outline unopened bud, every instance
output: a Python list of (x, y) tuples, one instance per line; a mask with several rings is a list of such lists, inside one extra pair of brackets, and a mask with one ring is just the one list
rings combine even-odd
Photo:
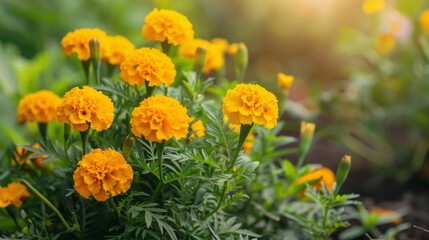
[(286, 75), (283, 73), (278, 73), (277, 77), (278, 87), (281, 91), (284, 94), (288, 94), (289, 90), (291, 87), (294, 81), (294, 77), (290, 75)]
[(203, 70), (205, 65), (207, 52), (207, 48), (203, 46), (199, 46), (196, 51), (195, 58), (194, 69), (197, 74), (200, 75)]
[(127, 135), (124, 142), (122, 152), (123, 156), (127, 159), (129, 156), (130, 155), (134, 140), (133, 136)]
[(336, 185), (334, 191), (334, 195), (336, 195), (339, 191), (341, 187), (345, 181), (350, 171), (351, 167), (351, 158), (349, 155), (345, 155), (341, 160), (336, 173)]
[(89, 43), (90, 51), (90, 55), (92, 64), (93, 64), (95, 67), (97, 63), (98, 64), (101, 59), (101, 51), (99, 39), (95, 38), (92, 38)]
[(301, 121), (300, 134), (300, 135), (302, 139), (304, 138), (309, 139), (311, 140), (314, 134), (314, 133), (316, 126), (314, 123), (307, 122), (303, 121)]
[(243, 80), (245, 71), (246, 71), (248, 63), (248, 50), (245, 44), (243, 43), (239, 43), (237, 47), (237, 52), (235, 58), (235, 63), (234, 70), (235, 68), (235, 73), (237, 80)]

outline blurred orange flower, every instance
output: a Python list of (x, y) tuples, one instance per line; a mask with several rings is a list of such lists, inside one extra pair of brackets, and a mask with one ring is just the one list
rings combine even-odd
[(420, 24), (422, 28), (425, 32), (429, 32), (429, 9), (427, 9), (421, 13), (420, 18)]
[(210, 71), (219, 69), (223, 66), (224, 62), (223, 53), (222, 49), (213, 43), (206, 40), (200, 39), (195, 39), (184, 43), (179, 47), (179, 56), (189, 58), (195, 59), (196, 53), (198, 47), (204, 47), (207, 51), (206, 56), (206, 60), (204, 66), (203, 73), (209, 73)]
[(291, 87), (294, 81), (294, 76), (283, 74), (285, 73), (278, 73), (277, 75), (277, 79), (278, 87), (282, 92), (287, 93)]
[(146, 81), (148, 81), (149, 86), (159, 86), (162, 84), (168, 86), (173, 83), (176, 75), (176, 72), (174, 64), (168, 56), (157, 49), (151, 48), (141, 48), (134, 51), (129, 55), (125, 59), (120, 66), (121, 78), (126, 82), (131, 85), (142, 85)]
[[(190, 137), (193, 138), (199, 137), (203, 137), (205, 134), (205, 127), (203, 122), (200, 118), (200, 120), (195, 121), (190, 127), (193, 132)], [(192, 121), (196, 118), (192, 117), (191, 120)]]
[(90, 59), (90, 52), (89, 41), (94, 38), (99, 39), (101, 51), (104, 57), (104, 42), (107, 36), (105, 32), (97, 28), (90, 29), (88, 28), (81, 28), (68, 33), (63, 37), (61, 43), (63, 51), (66, 56), (70, 56), (71, 54), (76, 53), (80, 61), (85, 61)]
[(77, 192), (84, 198), (88, 198), (92, 195), (97, 201), (105, 201), (111, 196), (115, 196), (126, 191), (130, 188), (133, 177), (133, 171), (131, 166), (127, 163), (122, 154), (111, 149), (104, 150), (98, 149), (94, 149), (89, 154), (84, 155), (73, 175), (74, 185)]
[(158, 142), (171, 139), (173, 137), (180, 139), (186, 136), (188, 132), (189, 123), (191, 119), (187, 114), (187, 109), (180, 104), (180, 102), (173, 98), (160, 95), (156, 95), (145, 99), (141, 102), (139, 106), (134, 109), (132, 113), (131, 125), (133, 134), (138, 137), (143, 137), (149, 141)]
[[(27, 161), (29, 158), (33, 164), (38, 167), (42, 169), (45, 167), (43, 163), (43, 161), (45, 158), (45, 156), (41, 156), (35, 157), (34, 155), (38, 154), (37, 153), (26, 150), (19, 146), (16, 147), (16, 151), (17, 155), (14, 158), (12, 162), (12, 165), (14, 165), (16, 161), (19, 165), (24, 165)], [(32, 145), (33, 148), (40, 149), (39, 143), (38, 145), (37, 143)]]
[(312, 184), (313, 189), (319, 189), (323, 186), (324, 186), (330, 191), (332, 191), (333, 186), (336, 180), (335, 177), (335, 173), (330, 169), (325, 167), (321, 167), (321, 168), (316, 169), (299, 178), (295, 180), (295, 184), (298, 185), (304, 184), (304, 183), (320, 179), (318, 182)]
[(27, 122), (31, 122), (46, 123), (54, 121), (57, 119), (56, 112), (57, 107), (61, 100), (62, 99), (50, 91), (46, 90), (42, 90), (35, 93), (29, 94), (25, 96), (20, 101), (18, 105), (17, 112), (17, 118), (19, 123)]
[(386, 0), (365, 0), (365, 1), (362, 6), (363, 11), (367, 14), (372, 14), (380, 11), (384, 9), (386, 4), (385, 1)]
[(101, 131), (110, 127), (112, 123), (114, 114), (114, 108), (112, 100), (101, 92), (94, 89), (88, 86), (84, 86), (82, 90), (77, 86), (66, 93), (58, 106), (57, 111), (58, 120), (63, 123), (69, 123), (74, 130), (87, 131), (89, 127), (97, 131)]
[(30, 195), (25, 186), (19, 183), (13, 182), (14, 183), (9, 183), (7, 187), (0, 187), (0, 206), (1, 208), (5, 208), (13, 204), (14, 206), (19, 207), (22, 205), (22, 200), (25, 199), (29, 198)]
[(118, 35), (116, 36), (107, 36), (106, 40), (105, 49), (105, 56), (103, 56), (103, 60), (109, 61), (108, 62), (112, 65), (118, 65), (122, 63), (125, 59), (125, 57), (134, 51), (135, 49), (134, 45), (126, 38), (122, 36)]
[(169, 44), (177, 46), (178, 45), (184, 43), (193, 39), (194, 35), (193, 26), (189, 21), (187, 17), (175, 11), (162, 9), (161, 10), (155, 9), (146, 16), (145, 20), (145, 24), (142, 29), (142, 36), (150, 41), (157, 41), (162, 42), (167, 41)]
[(375, 46), (376, 50), (382, 54), (386, 54), (388, 53), (395, 47), (396, 43), (396, 39), (394, 35), (389, 33), (384, 33), (380, 35), (379, 35), (376, 41)]
[(229, 119), (232, 124), (260, 124), (267, 128), (272, 128), (277, 125), (278, 111), (279, 111), (276, 96), (264, 88), (256, 84), (239, 84), (233, 89), (228, 90), (223, 102), (223, 112)]

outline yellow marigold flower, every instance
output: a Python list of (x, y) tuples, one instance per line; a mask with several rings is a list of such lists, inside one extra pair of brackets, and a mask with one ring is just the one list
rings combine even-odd
[(396, 39), (394, 35), (389, 33), (385, 33), (378, 36), (375, 45), (376, 50), (382, 54), (386, 54), (388, 53), (395, 47), (396, 43)]
[(223, 112), (229, 119), (232, 124), (251, 124), (253, 123), (260, 124), (267, 128), (272, 128), (277, 124), (278, 112), (279, 111), (276, 96), (264, 88), (256, 84), (239, 84), (233, 89), (228, 90), (223, 102)]
[(286, 92), (288, 92), (292, 85), (294, 81), (294, 77), (290, 75), (286, 75), (283, 73), (278, 73), (277, 76), (278, 88), (283, 91)]
[(203, 71), (205, 73), (209, 73), (210, 71), (219, 69), (223, 66), (224, 62), (223, 53), (220, 48), (219, 48), (214, 44), (206, 40), (200, 39), (196, 39), (187, 42), (180, 45), (178, 52), (179, 56), (189, 58), (195, 59), (196, 53), (198, 47), (205, 47), (207, 51), (206, 56), (206, 60)]
[(229, 46), (229, 44), (227, 40), (222, 38), (215, 38), (211, 40), (211, 44), (212, 43), (223, 53), (224, 53), (228, 50)]
[(151, 48), (141, 48), (136, 50), (126, 57), (124, 61), (120, 64), (121, 77), (124, 81), (131, 85), (142, 85), (146, 81), (148, 81), (149, 86), (159, 86), (162, 84), (168, 86), (173, 83), (176, 75), (176, 72), (174, 64), (168, 56), (157, 49)]
[(234, 43), (230, 44), (227, 50), (227, 52), (229, 55), (233, 55), (232, 56), (237, 54), (239, 46), (239, 43)]
[(173, 98), (160, 95), (156, 95), (151, 97), (144, 99), (137, 108), (134, 109), (132, 113), (131, 125), (133, 134), (138, 137), (143, 137), (150, 141), (157, 142), (161, 142), (164, 140), (168, 140), (174, 137), (177, 139), (181, 139), (187, 135), (190, 118), (187, 114), (187, 109), (180, 104), (180, 102)]
[[(45, 158), (45, 156), (41, 156), (35, 157), (34, 155), (38, 154), (37, 153), (32, 152), (22, 148), (23, 147), (18, 146), (16, 147), (16, 151), (17, 155), (14, 158), (12, 162), (12, 165), (15, 165), (15, 163), (19, 163), (17, 164), (22, 165), (26, 164), (27, 160), (29, 159), (31, 160), (33, 164), (42, 169), (45, 167), (43, 163), (43, 161)], [(32, 145), (33, 148), (40, 149), (39, 143), (38, 145), (37, 143)]]
[(429, 9), (426, 9), (420, 16), (420, 24), (422, 28), (425, 32), (429, 32)]
[(101, 50), (104, 54), (104, 43), (106, 36), (107, 36), (105, 32), (97, 28), (92, 29), (86, 28), (78, 29), (74, 31), (67, 33), (63, 38), (61, 42), (62, 48), (65, 55), (69, 56), (75, 52), (78, 56), (78, 60), (85, 61), (90, 59), (90, 52), (89, 41), (94, 38), (97, 38), (100, 42)]
[(169, 44), (177, 46), (178, 45), (186, 42), (192, 40), (194, 36), (194, 32), (193, 27), (187, 17), (175, 11), (162, 9), (161, 10), (155, 9), (147, 15), (145, 19), (145, 24), (142, 29), (142, 36), (150, 41), (157, 41), (162, 42), (167, 41)]
[(0, 187), (0, 206), (1, 208), (5, 208), (11, 205), (12, 204), (17, 207), (20, 207), (22, 204), (22, 199), (28, 199), (30, 195), (25, 186), (19, 183), (18, 183), (12, 182), (14, 183), (9, 183), (7, 187)]
[(110, 127), (112, 123), (114, 114), (114, 107), (110, 98), (106, 96), (100, 91), (98, 91), (88, 86), (84, 86), (83, 89), (76, 87), (66, 93), (63, 98), (57, 109), (57, 116), (59, 121), (63, 123), (69, 123), (74, 130), (87, 131), (89, 127), (97, 131), (101, 131)]
[[(198, 137), (203, 137), (205, 134), (205, 127), (203, 121), (200, 119), (193, 123), (190, 127), (193, 132), (191, 136), (189, 137), (193, 138)], [(192, 121), (196, 118), (192, 117), (191, 120)]]
[(109, 61), (108, 62), (112, 65), (118, 65), (122, 63), (125, 59), (125, 57), (134, 51), (135, 49), (134, 45), (126, 38), (122, 36), (118, 35), (116, 36), (109, 36), (106, 38), (105, 51), (105, 56), (103, 56), (103, 60)]
[(372, 14), (380, 11), (384, 9), (386, 4), (385, 1), (386, 0), (367, 0), (363, 3), (362, 7), (363, 11), (367, 14)]
[(91, 195), (98, 201), (105, 201), (111, 196), (115, 196), (127, 191), (130, 187), (133, 176), (133, 171), (131, 166), (126, 161), (122, 154), (111, 149), (104, 150), (98, 149), (94, 149), (89, 154), (84, 155), (73, 175), (74, 184), (75, 190), (83, 197), (88, 199)]
[(335, 182), (335, 173), (330, 169), (325, 167), (321, 167), (321, 168), (316, 169), (299, 178), (295, 180), (295, 184), (298, 185), (304, 184), (305, 183), (319, 179), (321, 180), (317, 182), (312, 184), (313, 189), (319, 189), (323, 186), (322, 185), (326, 187), (329, 191), (332, 191), (333, 186)]
[(19, 123), (28, 122), (48, 123), (57, 119), (56, 112), (57, 107), (61, 100), (62, 99), (50, 91), (46, 90), (42, 90), (35, 93), (30, 94), (26, 95), (23, 99), (21, 99), (18, 105), (17, 112), (17, 118)]

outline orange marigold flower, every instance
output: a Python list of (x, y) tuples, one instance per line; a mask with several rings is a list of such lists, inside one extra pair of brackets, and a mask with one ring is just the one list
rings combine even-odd
[(71, 54), (76, 53), (80, 61), (85, 61), (90, 59), (90, 52), (89, 41), (94, 38), (96, 38), (99, 40), (102, 54), (104, 57), (104, 41), (107, 36), (105, 32), (97, 28), (92, 29), (86, 28), (78, 29), (73, 31), (66, 34), (62, 39), (61, 43), (63, 51), (66, 56), (70, 56)]
[(206, 61), (204, 65), (204, 70), (203, 68), (204, 73), (209, 73), (210, 71), (219, 69), (224, 65), (223, 51), (216, 45), (206, 40), (200, 39), (195, 39), (180, 45), (178, 52), (179, 56), (189, 58), (195, 59), (196, 53), (198, 47), (205, 47), (207, 51), (206, 56)]
[(386, 209), (376, 206), (372, 206), (370, 209), (370, 213), (378, 216), (381, 217), (391, 216), (391, 219), (389, 223), (394, 224), (399, 224), (402, 222), (402, 218), (401, 218), (399, 213), (393, 210)]
[(168, 56), (157, 49), (151, 48), (141, 48), (136, 50), (126, 57), (124, 61), (120, 64), (121, 77), (124, 81), (131, 85), (141, 85), (147, 80), (150, 87), (163, 85), (168, 86), (173, 83), (176, 75), (176, 72), (174, 64)]
[(284, 92), (288, 92), (292, 85), (294, 81), (294, 77), (290, 75), (287, 75), (283, 73), (278, 73), (277, 76), (278, 88)]
[(323, 186), (322, 185), (326, 187), (329, 191), (332, 191), (333, 186), (335, 182), (335, 173), (330, 169), (325, 167), (321, 167), (319, 168), (314, 170), (299, 178), (295, 180), (295, 184), (298, 185), (304, 184), (304, 183), (320, 179), (320, 181), (316, 181), (318, 182), (312, 184), (313, 189), (319, 189)]
[(372, 14), (380, 11), (384, 9), (386, 4), (385, 1), (386, 0), (365, 0), (365, 1), (362, 6), (363, 11), (367, 14)]
[(133, 134), (138, 137), (143, 137), (150, 141), (157, 142), (161, 142), (164, 140), (168, 140), (174, 137), (177, 139), (181, 139), (187, 135), (190, 118), (187, 114), (187, 109), (180, 104), (180, 102), (173, 98), (160, 95), (156, 95), (145, 99), (141, 102), (139, 106), (134, 109), (132, 113), (131, 125)]
[(7, 187), (0, 187), (0, 206), (1, 208), (5, 208), (11, 205), (12, 204), (16, 206), (16, 207), (20, 207), (22, 204), (22, 200), (25, 199), (29, 198), (30, 195), (25, 186), (19, 183), (13, 182), (14, 183), (9, 183)]
[(421, 13), (419, 20), (420, 18), (420, 24), (422, 28), (425, 32), (429, 32), (429, 9), (426, 9), (426, 10), (422, 12), (422, 15)]
[[(33, 164), (42, 169), (45, 167), (43, 161), (44, 160), (46, 156), (37, 156), (36, 157), (37, 153), (26, 150), (19, 146), (16, 147), (16, 152), (17, 154), (14, 158), (12, 162), (12, 165), (15, 165), (15, 162), (19, 164), (19, 165), (23, 165), (26, 164), (27, 160), (30, 159), (31, 160)], [(37, 143), (32, 145), (33, 148), (40, 149), (39, 143), (38, 145)]]
[(193, 27), (187, 17), (173, 10), (155, 9), (147, 15), (145, 19), (145, 24), (142, 29), (142, 36), (150, 41), (157, 41), (162, 42), (166, 41), (170, 44), (176, 46), (185, 42), (192, 40), (194, 36), (194, 32)]
[(126, 38), (122, 36), (119, 35), (115, 36), (107, 36), (106, 40), (105, 49), (105, 54), (102, 59), (107, 61), (112, 65), (118, 65), (122, 63), (125, 59), (126, 56), (132, 53), (135, 49), (134, 45)]
[(267, 128), (272, 128), (277, 124), (278, 112), (279, 111), (276, 96), (264, 88), (256, 84), (239, 84), (233, 89), (228, 90), (223, 102), (223, 112), (229, 119), (232, 124), (260, 124)]
[[(192, 138), (199, 137), (203, 137), (205, 134), (205, 127), (203, 122), (200, 118), (200, 120), (195, 121), (190, 127), (193, 132), (190, 137)], [(192, 117), (191, 120), (192, 121), (196, 118)]]
[(57, 109), (57, 116), (59, 121), (63, 123), (69, 123), (74, 130), (87, 131), (89, 127), (97, 131), (101, 131), (110, 127), (112, 123), (114, 114), (114, 107), (110, 98), (106, 96), (100, 91), (98, 91), (88, 86), (84, 86), (82, 90), (77, 86), (66, 93), (63, 98)]
[(31, 122), (46, 123), (54, 121), (57, 119), (56, 112), (57, 107), (61, 100), (62, 99), (50, 91), (46, 90), (42, 90), (35, 93), (30, 94), (26, 95), (23, 99), (21, 99), (18, 105), (17, 112), (17, 118), (19, 123), (27, 122)]
[(73, 175), (74, 185), (77, 192), (84, 198), (88, 198), (92, 195), (97, 201), (105, 201), (111, 196), (115, 196), (127, 191), (130, 187), (133, 176), (133, 171), (131, 166), (126, 161), (122, 154), (111, 149), (104, 150), (98, 149), (93, 149), (89, 154), (84, 155)]

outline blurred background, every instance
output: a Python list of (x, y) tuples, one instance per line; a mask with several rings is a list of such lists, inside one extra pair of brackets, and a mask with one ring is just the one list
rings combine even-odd
[[(78, 28), (101, 28), (111, 35), (125, 35), (138, 47), (149, 45), (141, 36), (141, 30), (146, 14), (156, 7), (176, 10), (187, 16), (193, 24), (197, 37), (206, 39), (223, 38), (231, 42), (244, 42), (249, 50), (249, 66), (245, 78), (246, 82), (257, 82), (277, 94), (277, 72), (283, 72), (296, 78), (289, 94), (288, 112), (285, 116), (296, 130), (300, 119), (317, 122), (317, 138), (309, 158), (310, 163), (323, 161), (327, 166), (336, 166), (338, 161), (346, 152), (353, 156), (357, 177), (367, 178), (360, 171), (369, 171), (379, 182), (387, 178), (402, 183), (416, 177), (423, 182), (429, 180), (429, 167), (427, 159), (429, 125), (428, 114), (429, 104), (426, 100), (429, 87), (424, 79), (428, 76), (427, 34), (421, 31), (419, 16), (429, 5), (425, 0), (378, 1), (385, 2), (385, 6), (373, 13), (364, 12), (362, 5), (369, 0), (275, 0), (257, 1), (235, 0), (177, 1), (169, 0), (137, 1), (76, 0), (72, 1), (38, 0), (26, 1), (4, 0), (0, 2), (0, 101), (2, 112), (0, 119), (0, 153), (4, 152), (11, 142), (22, 144), (36, 135), (38, 127), (31, 125), (17, 125), (15, 114), (17, 104), (24, 95), (46, 87), (60, 95), (83, 78), (76, 59), (68, 59), (62, 54), (60, 42), (65, 33)], [(388, 38), (392, 31), (403, 35)]]

